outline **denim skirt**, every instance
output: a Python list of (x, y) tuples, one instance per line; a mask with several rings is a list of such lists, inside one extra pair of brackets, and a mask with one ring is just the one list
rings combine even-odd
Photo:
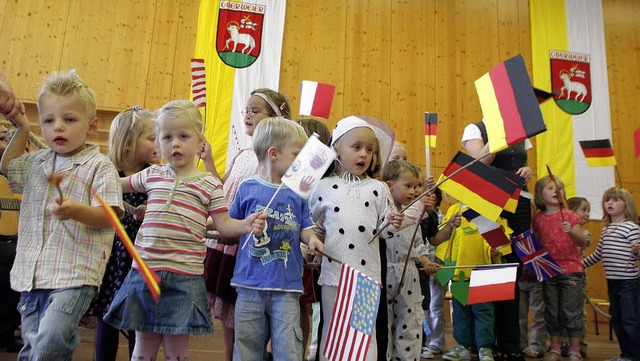
[(161, 293), (158, 302), (154, 299), (138, 269), (131, 269), (126, 278), (121, 288), (117, 293), (104, 318), (105, 322), (118, 329), (126, 329), (144, 332), (175, 335), (180, 334), (199, 334), (210, 333), (214, 330), (208, 308), (205, 285), (202, 276), (184, 275), (166, 271), (156, 271), (160, 278), (159, 284)]

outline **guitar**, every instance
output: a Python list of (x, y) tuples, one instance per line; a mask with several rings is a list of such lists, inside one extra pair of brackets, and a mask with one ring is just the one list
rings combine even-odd
[(12, 236), (17, 234), (20, 203), (20, 200), (13, 197), (9, 187), (8, 180), (4, 177), (0, 175), (0, 236)]

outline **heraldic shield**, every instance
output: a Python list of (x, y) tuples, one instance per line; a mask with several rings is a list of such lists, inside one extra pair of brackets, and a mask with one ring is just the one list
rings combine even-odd
[(550, 50), (550, 57), (552, 88), (555, 94), (554, 99), (557, 105), (564, 111), (570, 114), (582, 114), (590, 107), (592, 100), (590, 74), (589, 54), (555, 50)]
[(216, 42), (216, 50), (221, 60), (226, 64), (235, 68), (244, 68), (249, 66), (257, 60), (261, 51), (262, 31), (266, 5), (246, 2), (228, 1), (220, 1)]

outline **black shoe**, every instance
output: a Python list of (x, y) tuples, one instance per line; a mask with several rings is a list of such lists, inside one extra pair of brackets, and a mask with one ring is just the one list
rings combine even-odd
[(22, 341), (18, 340), (13, 340), (8, 343), (1, 344), (0, 347), (0, 352), (5, 353), (17, 353), (21, 350), (24, 345), (23, 345)]
[(508, 355), (506, 359), (508, 361), (525, 361), (525, 360), (524, 356), (520, 353), (512, 353)]

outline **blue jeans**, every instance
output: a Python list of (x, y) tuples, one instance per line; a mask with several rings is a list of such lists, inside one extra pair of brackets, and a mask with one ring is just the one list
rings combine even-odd
[(634, 361), (640, 360), (640, 320), (640, 278), (633, 279), (615, 280), (607, 279), (609, 297), (610, 301), (611, 323), (619, 342), (622, 357)]
[(274, 360), (285, 360), (298, 361), (303, 358), (302, 333), (300, 325), (300, 310), (299, 301), (300, 293), (289, 292), (257, 290), (239, 287), (236, 290), (238, 295), (235, 306), (235, 345), (233, 355), (233, 360), (240, 361), (261, 361), (266, 359), (265, 350), (267, 342), (271, 337)]
[(57, 361), (64, 360), (72, 360), (73, 353), (80, 341), (80, 337), (76, 330), (81, 319), (87, 310), (91, 301), (96, 294), (97, 288), (93, 286), (83, 286), (75, 288), (46, 290), (40, 289), (22, 293), (18, 307), (22, 320), (22, 336), (25, 344), (18, 356), (18, 360), (53, 360)]
[(455, 297), (452, 302), (453, 304), (453, 335), (455, 340), (461, 345), (467, 348), (473, 346), (489, 348), (493, 347), (495, 341), (494, 326), (494, 307), (492, 302), (479, 303), (465, 306), (461, 304)]

